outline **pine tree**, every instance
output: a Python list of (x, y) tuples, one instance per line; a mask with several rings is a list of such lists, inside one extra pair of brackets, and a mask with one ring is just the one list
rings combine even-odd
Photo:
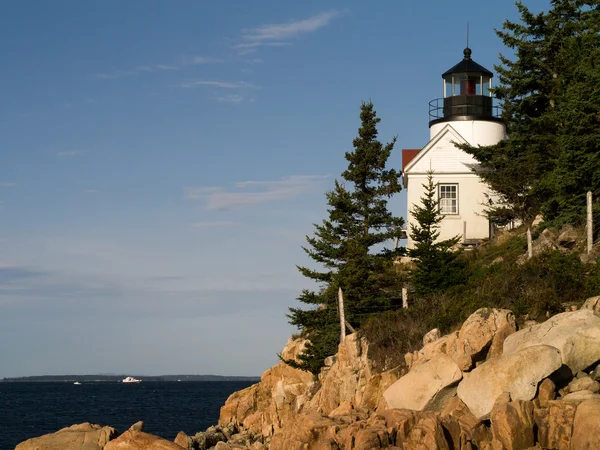
[(309, 305), (309, 309), (291, 308), (288, 316), (291, 324), (303, 329), (310, 339), (311, 343), (300, 357), (300, 367), (317, 373), (325, 357), (336, 353), (339, 340), (339, 319), (337, 309), (337, 288), (343, 289), (346, 320), (356, 328), (372, 313), (390, 306), (394, 299), (387, 288), (389, 283), (384, 275), (394, 252), (381, 247), (385, 242), (400, 236), (402, 218), (394, 217), (388, 209), (388, 198), (401, 191), (400, 174), (396, 170), (385, 168), (396, 139), (385, 145), (378, 141), (377, 125), (381, 119), (377, 117), (373, 103), (362, 103), (360, 115), (361, 125), (353, 142), (354, 151), (344, 154), (349, 166), (341, 175), (342, 181), (336, 180), (332, 191), (326, 193), (329, 217), (320, 224), (315, 224), (314, 236), (307, 236), (307, 247), (303, 248), (310, 258), (322, 266), (322, 271), (304, 267), (298, 267), (302, 275), (320, 284), (318, 291), (304, 290), (298, 298), (300, 302)]
[(460, 253), (453, 249), (459, 241), (459, 237), (438, 241), (440, 235), (439, 228), (440, 223), (443, 219), (437, 195), (437, 186), (433, 180), (433, 172), (428, 172), (427, 184), (423, 184), (425, 192), (420, 205), (416, 204), (411, 211), (416, 223), (411, 225), (410, 236), (415, 243), (414, 248), (408, 249), (408, 255), (416, 260), (412, 278), (413, 287), (417, 295), (421, 297), (441, 292), (454, 285), (461, 284), (466, 281), (467, 273), (465, 264), (459, 257)]
[(500, 55), (501, 64), (495, 67), (501, 84), (495, 89), (495, 96), (501, 101), (507, 126), (507, 139), (494, 146), (482, 147), (460, 146), (473, 155), (485, 170), (479, 174), (499, 195), (500, 204), (508, 206), (514, 216), (526, 221), (542, 210), (547, 220), (558, 222), (575, 221), (583, 215), (585, 200), (585, 192), (590, 189), (598, 192), (599, 135), (600, 105), (598, 50), (600, 46), (599, 22), (600, 0), (551, 0), (551, 9), (534, 15), (522, 2), (517, 2), (521, 22), (506, 21), (497, 33), (505, 45), (516, 53), (514, 60)]
[(562, 42), (558, 54), (568, 71), (558, 79), (556, 104), (552, 111), (556, 128), (555, 137), (560, 152), (555, 159), (553, 168), (540, 182), (546, 197), (542, 204), (542, 211), (547, 218), (559, 223), (576, 223), (582, 220), (585, 214), (586, 192), (591, 190), (597, 197), (600, 191), (600, 0), (590, 2), (577, 2), (576, 19), (569, 22), (570, 37)]

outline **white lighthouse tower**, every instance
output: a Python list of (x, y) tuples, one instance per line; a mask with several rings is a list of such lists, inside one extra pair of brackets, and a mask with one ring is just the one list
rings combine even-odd
[(410, 228), (414, 220), (411, 211), (414, 205), (421, 203), (428, 171), (433, 171), (442, 213), (444, 217), (440, 225), (440, 239), (446, 239), (459, 235), (467, 246), (490, 236), (490, 227), (485, 211), (485, 205), (492, 194), (489, 188), (477, 174), (480, 168), (476, 160), (470, 155), (457, 148), (455, 144), (467, 143), (474, 146), (496, 144), (505, 137), (506, 129), (497, 107), (494, 106), (491, 91), (493, 73), (471, 59), (471, 49), (465, 48), (463, 60), (443, 74), (443, 97), (432, 100), (429, 104), (429, 117), (430, 139), (427, 145), (421, 149), (404, 149), (402, 155), (403, 183), (407, 193), (408, 212), (407, 216), (408, 248), (412, 247)]

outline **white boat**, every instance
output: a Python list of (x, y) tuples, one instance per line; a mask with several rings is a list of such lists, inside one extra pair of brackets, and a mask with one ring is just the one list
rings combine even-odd
[(134, 378), (134, 377), (129, 376), (122, 380), (123, 383), (138, 383), (142, 381), (142, 380)]
[(74, 385), (81, 385), (81, 383), (77, 381), (76, 382), (75, 380)]

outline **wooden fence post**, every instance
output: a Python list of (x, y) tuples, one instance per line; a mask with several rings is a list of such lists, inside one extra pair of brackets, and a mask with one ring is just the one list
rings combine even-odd
[(531, 259), (533, 256), (532, 235), (531, 232), (531, 228), (528, 228), (527, 231), (527, 237), (528, 255), (528, 259)]
[(403, 287), (402, 290), (402, 300), (403, 308), (408, 308), (408, 289), (405, 287)]
[(341, 332), (340, 339), (340, 343), (343, 343), (345, 339), (345, 328), (346, 324), (344, 310), (343, 297), (343, 293), (341, 287), (338, 290), (339, 311), (340, 321)]
[(593, 245), (593, 218), (592, 197), (592, 193), (590, 190), (587, 194), (587, 252), (589, 255), (592, 251)]

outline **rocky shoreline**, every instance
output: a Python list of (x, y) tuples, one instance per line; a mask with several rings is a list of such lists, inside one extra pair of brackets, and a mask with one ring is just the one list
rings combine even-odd
[[(521, 450), (532, 448), (576, 450), (600, 448), (600, 296), (587, 299), (580, 309), (572, 308), (541, 323), (529, 322), (519, 331), (512, 311), (486, 308), (473, 313), (456, 332), (443, 336), (435, 329), (424, 336), (422, 349), (404, 356), (405, 365), (381, 372), (368, 357), (368, 343), (354, 334), (348, 336), (336, 355), (328, 359), (318, 378), (281, 362), (264, 372), (259, 383), (231, 395), (221, 410), (219, 424), (193, 436), (180, 432), (173, 442), (143, 432), (143, 424), (138, 422), (120, 436), (113, 428), (87, 424), (75, 425), (52, 434), (28, 440), (18, 445), (16, 450), (69, 449), (101, 450), (157, 449), (220, 450), (370, 450), (374, 449)], [(295, 359), (307, 342), (302, 339), (290, 339), (282, 352), (283, 359)]]

